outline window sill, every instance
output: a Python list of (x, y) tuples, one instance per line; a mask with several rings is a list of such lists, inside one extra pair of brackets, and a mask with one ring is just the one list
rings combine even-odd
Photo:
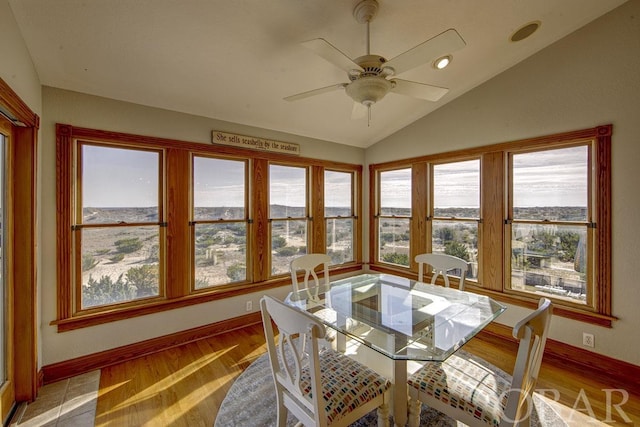
[[(112, 308), (90, 313), (83, 313), (70, 318), (51, 321), (49, 325), (56, 325), (59, 333), (127, 319), (184, 307), (256, 292), (263, 291), (283, 286), (291, 286), (290, 276), (283, 276), (262, 282), (228, 286), (222, 287), (205, 292), (199, 292), (192, 295), (165, 300), (150, 302), (124, 308)], [(329, 270), (331, 275), (337, 275), (362, 270), (362, 264), (352, 263)]]

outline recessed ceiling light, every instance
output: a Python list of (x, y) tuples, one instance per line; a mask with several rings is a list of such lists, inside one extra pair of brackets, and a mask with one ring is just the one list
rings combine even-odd
[(541, 25), (541, 21), (533, 21), (523, 26), (517, 30), (511, 35), (510, 40), (514, 42), (520, 41), (525, 39), (532, 35), (535, 31), (536, 32)]
[(446, 55), (436, 59), (433, 63), (433, 67), (437, 69), (442, 69), (448, 66), (452, 60), (452, 56), (450, 55)]

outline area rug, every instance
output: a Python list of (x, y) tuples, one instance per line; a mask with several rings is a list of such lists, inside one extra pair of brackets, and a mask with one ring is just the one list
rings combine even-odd
[[(244, 371), (240, 374), (228, 392), (221, 405), (214, 424), (215, 427), (261, 427), (276, 426), (276, 406), (275, 389), (272, 378), (267, 353), (257, 359)], [(557, 413), (538, 396), (534, 394), (534, 403), (535, 409), (532, 414), (531, 421), (531, 427), (568, 426)], [(450, 427), (459, 427), (464, 425), (441, 413), (422, 404), (421, 419), (421, 426)], [(350, 426), (353, 427), (362, 427), (377, 426), (377, 418), (374, 410)], [(503, 376), (510, 376), (489, 363), (462, 350), (458, 350), (458, 354), (463, 354)], [(294, 426), (298, 421), (290, 415), (286, 426)]]

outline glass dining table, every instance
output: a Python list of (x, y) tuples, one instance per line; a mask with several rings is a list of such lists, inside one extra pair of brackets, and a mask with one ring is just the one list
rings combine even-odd
[(392, 409), (395, 426), (405, 426), (408, 417), (407, 362), (412, 361), (425, 363), (444, 360), (452, 354), (504, 311), (506, 307), (485, 296), (465, 291), (415, 281), (405, 278), (387, 274), (366, 273), (334, 281), (317, 289), (303, 289), (289, 294), (285, 301), (314, 315), (328, 327), (338, 332), (335, 346), (338, 351), (346, 351), (348, 341), (367, 348), (382, 356), (383, 361), (392, 361), (393, 404)]

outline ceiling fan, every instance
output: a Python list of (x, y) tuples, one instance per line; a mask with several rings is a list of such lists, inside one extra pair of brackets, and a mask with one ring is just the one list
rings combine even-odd
[(366, 55), (351, 59), (324, 39), (320, 38), (301, 43), (306, 47), (337, 67), (347, 72), (349, 83), (340, 83), (289, 96), (283, 99), (290, 101), (295, 101), (336, 90), (343, 89), (354, 102), (352, 118), (359, 118), (367, 112), (370, 120), (370, 107), (391, 92), (435, 102), (447, 93), (449, 89), (440, 87), (391, 77), (448, 54), (467, 45), (455, 29), (450, 29), (389, 60), (381, 56), (370, 53), (370, 40), (369, 25), (377, 13), (379, 7), (377, 0), (363, 0), (354, 7), (353, 15), (357, 22), (366, 24)]

